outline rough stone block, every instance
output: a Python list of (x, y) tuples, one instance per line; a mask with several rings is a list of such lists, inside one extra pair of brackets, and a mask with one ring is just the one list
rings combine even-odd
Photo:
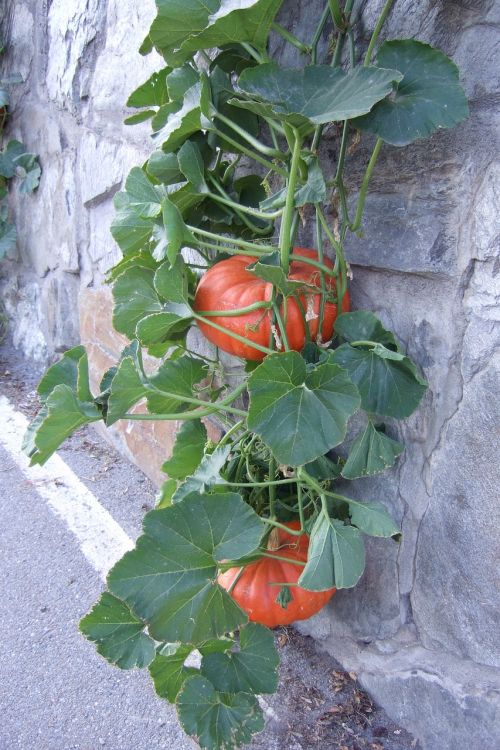
[(134, 0), (109, 0), (107, 12), (107, 27), (113, 31), (107, 35), (106, 42), (96, 61), (90, 92), (94, 117), (102, 130), (116, 134), (116, 128), (121, 129), (126, 140), (147, 143), (150, 130), (149, 123), (132, 127), (120, 126), (125, 114), (125, 103), (132, 91), (146, 80), (152, 72), (166, 65), (161, 57), (154, 51), (145, 57), (141, 56), (138, 50), (156, 13), (154, 0), (146, 0), (138, 5)]
[[(449, 274), (453, 272), (455, 265), (455, 248), (447, 233), (446, 223), (438, 212), (430, 210), (428, 201), (424, 199), (414, 200), (409, 196), (401, 194), (372, 194), (367, 198), (363, 222), (363, 233), (361, 237), (350, 235), (346, 245), (346, 256), (350, 263), (367, 267), (381, 268), (410, 273), (432, 273)], [(355, 209), (355, 201), (350, 201), (352, 216)]]
[(84, 4), (76, 0), (57, 0), (50, 4), (48, 15), (48, 61), (46, 79), (46, 85), (50, 99), (70, 109), (74, 109), (73, 98), (77, 101), (79, 97), (77, 76), (84, 62), (88, 62), (87, 55), (88, 47), (104, 24), (103, 4), (96, 0), (89, 0)]
[(498, 564), (500, 552), (497, 530), (500, 525), (498, 454), (498, 426), (500, 422), (500, 405), (496, 397), (500, 390), (500, 357), (497, 356), (464, 387), (462, 398), (456, 413), (445, 427), (439, 448), (432, 455), (433, 479), (428, 509), (422, 521), (417, 543), (416, 576), (411, 598), (415, 620), (424, 644), (441, 646), (452, 652), (482, 663), (500, 667), (500, 645), (498, 637), (500, 610), (498, 579)]

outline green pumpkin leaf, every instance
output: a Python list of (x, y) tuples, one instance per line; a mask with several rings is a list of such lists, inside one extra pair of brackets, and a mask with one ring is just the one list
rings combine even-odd
[(185, 141), (189, 136), (200, 130), (201, 124), (201, 109), (204, 100), (208, 95), (206, 86), (202, 82), (198, 82), (189, 89), (187, 91), (182, 101), (182, 103), (176, 111), (169, 111), (165, 123), (155, 132), (154, 137), (162, 143), (162, 148), (166, 151), (172, 151), (181, 143)]
[(335, 332), (349, 342), (366, 340), (383, 344), (387, 348), (397, 351), (401, 351), (394, 334), (390, 331), (384, 328), (381, 322), (372, 312), (358, 310), (356, 311), (342, 314), (335, 320)]
[(175, 0), (157, 0), (158, 14), (151, 27), (149, 35), (153, 44), (169, 63), (177, 64), (191, 57), (193, 53), (203, 49), (209, 49), (237, 42), (248, 42), (259, 48), (265, 48), (271, 24), (283, 0), (198, 0), (190, 0), (181, 5)]
[(180, 255), (173, 264), (166, 262), (161, 265), (156, 272), (154, 278), (154, 286), (156, 290), (161, 297), (169, 302), (184, 304), (189, 303), (188, 282), (188, 273), (184, 261)]
[(222, 653), (233, 647), (234, 643), (234, 639), (232, 638), (225, 637), (220, 639), (213, 639), (206, 642), (202, 645), (198, 645), (198, 650), (202, 656), (215, 653)]
[(0, 218), (0, 259), (2, 258), (11, 250), (16, 246), (17, 238), (17, 231), (15, 225), (8, 222)]
[(130, 116), (124, 119), (124, 125), (132, 125), (139, 124), (155, 116), (156, 112), (155, 110), (145, 110)]
[(130, 339), (135, 338), (137, 323), (148, 315), (163, 311), (163, 305), (159, 298), (154, 286), (155, 272), (151, 269), (136, 267), (131, 267), (124, 271), (115, 282), (113, 288), (114, 305), (113, 318), (113, 326), (119, 332), (124, 334)]
[(134, 361), (132, 357), (124, 357), (121, 361), (111, 382), (108, 403), (106, 423), (109, 426), (121, 418), (128, 412), (130, 408), (146, 396), (148, 389), (143, 381)]
[(428, 137), (438, 129), (453, 127), (468, 116), (468, 106), (464, 91), (460, 85), (458, 68), (443, 52), (419, 41), (407, 39), (388, 41), (381, 46), (377, 55), (377, 62), (379, 66), (395, 68), (403, 74), (394, 94), (376, 105), (370, 113), (354, 120), (352, 124), (359, 129), (375, 134), (386, 142), (396, 146), (404, 146), (416, 140)]
[(174, 360), (165, 360), (154, 375), (150, 377), (148, 382), (154, 390), (150, 390), (147, 397), (149, 410), (153, 413), (174, 413), (180, 409), (185, 410), (196, 407), (183, 401), (185, 397), (191, 398), (196, 395), (193, 391), (195, 385), (207, 376), (207, 367), (202, 360), (186, 355)]
[(185, 243), (191, 241), (192, 237), (185, 224), (179, 209), (168, 197), (162, 199), (161, 207), (161, 211), (163, 223), (162, 230), (157, 236), (161, 237), (153, 253), (153, 257), (159, 262), (167, 258), (172, 265), (175, 263), (181, 249)]
[(215, 653), (204, 656), (202, 662), (201, 673), (210, 680), (216, 690), (226, 693), (272, 693), (276, 691), (278, 682), (277, 668), (279, 663), (279, 658), (271, 631), (263, 626), (255, 623), (250, 623), (240, 630), (240, 650), (235, 652)]
[(396, 70), (390, 70), (374, 67), (358, 67), (346, 73), (340, 69), (324, 65), (312, 65), (299, 69), (283, 69), (275, 63), (266, 63), (253, 68), (248, 68), (241, 75), (238, 81), (238, 88), (253, 100), (230, 99), (231, 104), (248, 109), (259, 115), (277, 118), (294, 126), (303, 128), (304, 132), (308, 132), (316, 125), (334, 121), (340, 121), (369, 112), (373, 105), (385, 97), (392, 91), (393, 83), (401, 79), (402, 75)]
[(24, 153), (15, 158), (16, 175), (20, 178), (19, 188), (19, 192), (23, 194), (28, 194), (32, 192), (38, 187), (41, 174), (41, 168), (38, 162), (38, 158), (36, 154)]
[(172, 504), (172, 497), (177, 487), (177, 482), (173, 479), (167, 479), (161, 486), (156, 496), (155, 500), (156, 502), (155, 507), (159, 509), (164, 508), (170, 507)]
[(354, 587), (364, 571), (365, 561), (365, 550), (362, 538), (358, 530), (352, 526), (344, 525), (341, 521), (327, 517), (325, 513), (320, 513), (317, 518), (311, 531), (309, 545), (307, 563), (298, 581), (299, 585), (309, 590), (316, 591), (323, 591), (334, 587), (338, 589)]
[(154, 224), (153, 219), (141, 217), (132, 203), (132, 199), (127, 193), (122, 191), (115, 195), (113, 201), (116, 212), (110, 228), (112, 236), (122, 251), (124, 255), (131, 255), (139, 252), (144, 249), (149, 247)]
[(164, 462), (162, 469), (169, 477), (180, 480), (184, 479), (198, 467), (203, 457), (204, 450), (207, 439), (207, 432), (205, 427), (201, 420), (191, 420), (183, 423), (176, 435), (175, 441), (171, 458)]
[(108, 584), (111, 592), (128, 603), (134, 613), (146, 622), (151, 636), (160, 641), (201, 644), (212, 638), (218, 638), (244, 624), (248, 619), (227, 593), (216, 582), (219, 562), (249, 553), (256, 549), (264, 532), (265, 524), (237, 493), (228, 493), (209, 496), (193, 493), (181, 502), (168, 508), (152, 511), (145, 516), (143, 534), (138, 538), (135, 549), (125, 554), (108, 575)]
[(37, 391), (43, 403), (45, 402), (49, 395), (57, 385), (65, 384), (73, 390), (79, 400), (93, 402), (93, 396), (90, 390), (89, 381), (89, 373), (87, 352), (83, 346), (79, 345), (65, 352), (61, 359), (47, 370), (38, 385)]
[(340, 476), (341, 468), (338, 463), (336, 463), (326, 456), (321, 456), (309, 463), (304, 467), (307, 473), (318, 481), (324, 481), (330, 479), (334, 479)]
[(89, 613), (80, 622), (80, 630), (88, 640), (96, 643), (98, 653), (110, 662), (123, 669), (144, 668), (155, 658), (155, 648), (154, 641), (144, 632), (145, 624), (135, 616), (124, 602), (105, 591)]
[(304, 287), (304, 282), (298, 281), (289, 281), (281, 266), (280, 255), (278, 251), (262, 257), (257, 261), (248, 266), (247, 270), (262, 279), (273, 284), (283, 296), (287, 297), (294, 293), (297, 289)]
[(131, 268), (144, 268), (156, 271), (159, 265), (152, 257), (149, 252), (139, 252), (132, 255), (127, 255), (107, 272), (106, 283), (114, 282), (120, 275)]
[(178, 151), (178, 161), (179, 167), (187, 180), (194, 188), (198, 192), (208, 194), (209, 190), (205, 180), (205, 167), (201, 153), (196, 143), (187, 140)]
[(348, 499), (349, 505), (349, 511), (352, 523), (355, 526), (361, 531), (368, 535), (378, 537), (393, 537), (400, 534), (400, 530), (381, 503), (361, 503)]
[(46, 399), (45, 404), (28, 428), (23, 440), (23, 449), (31, 459), (30, 465), (41, 464), (45, 463), (61, 444), (81, 426), (98, 420), (102, 418), (101, 412), (93, 402), (85, 402), (79, 401), (71, 387), (65, 384), (55, 386)]
[(205, 492), (210, 490), (216, 485), (222, 485), (226, 484), (226, 480), (221, 476), (220, 471), (226, 462), (230, 452), (230, 446), (223, 446), (218, 448), (211, 454), (204, 456), (196, 469), (177, 489), (172, 498), (172, 503), (178, 503), (188, 495), (193, 492)]
[(10, 179), (14, 177), (16, 173), (16, 159), (26, 153), (26, 147), (21, 142), (14, 139), (11, 139), (0, 153), (0, 175), (8, 179)]
[(149, 180), (143, 169), (137, 167), (133, 167), (126, 179), (125, 188), (129, 198), (129, 207), (141, 217), (146, 219), (158, 216), (161, 212), (161, 194), (158, 190)]
[(358, 388), (361, 398), (361, 407), (369, 413), (384, 415), (400, 419), (410, 416), (419, 404), (427, 388), (427, 383), (419, 374), (413, 362), (407, 357), (397, 352), (393, 352), (379, 343), (374, 348), (354, 347), (349, 344), (343, 344), (330, 355), (329, 359), (347, 371), (352, 381)]
[(320, 203), (326, 201), (327, 188), (323, 173), (317, 156), (313, 155), (306, 155), (304, 160), (308, 168), (308, 171), (306, 183), (295, 192), (294, 203), (297, 208), (309, 203)]
[(179, 314), (175, 311), (170, 311), (166, 309), (161, 312), (152, 314), (143, 318), (137, 325), (136, 332), (137, 337), (142, 345), (149, 347), (160, 344), (166, 341), (170, 343), (184, 334), (190, 326), (192, 316), (191, 311), (182, 305), (182, 314)]
[(190, 65), (186, 64), (171, 71), (167, 78), (167, 85), (170, 99), (178, 101), (182, 100), (187, 91), (199, 81), (200, 75), (198, 71)]
[(191, 676), (199, 673), (197, 669), (184, 666), (184, 662), (192, 650), (192, 646), (181, 644), (167, 644), (163, 647), (160, 647), (156, 656), (149, 666), (149, 671), (153, 681), (156, 693), (161, 697), (174, 704), (176, 698), (186, 679)]
[(153, 152), (149, 158), (146, 167), (147, 173), (165, 185), (183, 182), (183, 175), (179, 168), (178, 159), (176, 153), (166, 153), (159, 150)]
[(127, 107), (137, 108), (150, 107), (159, 107), (168, 102), (169, 98), (167, 88), (167, 78), (172, 68), (166, 67), (150, 75), (149, 79), (136, 89), (129, 97), (126, 103)]
[(359, 408), (359, 394), (344, 371), (329, 362), (308, 369), (302, 357), (296, 351), (268, 355), (261, 365), (250, 374), (248, 381), (250, 400), (248, 427), (259, 435), (268, 446), (281, 464), (296, 466), (305, 464), (321, 456), (341, 442), (345, 437), (348, 418)]
[(225, 694), (218, 693), (207, 679), (199, 675), (187, 678), (177, 700), (177, 706), (180, 722), (187, 735), (196, 737), (199, 745), (207, 750), (235, 750), (250, 741), (253, 734), (261, 731), (264, 726), (264, 718), (256, 698), (245, 693)]
[(377, 474), (394, 465), (396, 459), (404, 449), (403, 445), (387, 436), (374, 425), (370, 420), (361, 434), (357, 437), (352, 446), (347, 460), (341, 472), (343, 477), (350, 480), (361, 477)]

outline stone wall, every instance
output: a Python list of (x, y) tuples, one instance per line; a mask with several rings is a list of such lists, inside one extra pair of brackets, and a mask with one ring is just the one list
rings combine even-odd
[[(384, 147), (367, 203), (363, 238), (351, 240), (347, 251), (354, 273), (352, 289), (355, 306), (374, 310), (395, 332), (429, 379), (430, 391), (416, 415), (402, 425), (389, 425), (408, 447), (396, 471), (354, 484), (359, 497), (386, 502), (403, 526), (402, 545), (369, 539), (367, 569), (357, 589), (339, 592), (327, 610), (300, 627), (316, 636), (348, 669), (358, 671), (361, 681), (389, 713), (419, 737), (425, 750), (492, 749), (500, 732), (499, 578), (498, 425), (500, 421), (498, 349), (499, 338), (498, 183), (499, 68), (495, 54), (499, 46), (500, 4), (494, 0), (397, 1), (387, 24), (386, 37), (413, 36), (442, 48), (460, 65), (472, 116), (455, 130), (438, 132), (431, 140), (402, 149)], [(17, 89), (11, 131), (41, 156), (44, 173), (36, 195), (12, 199), (20, 235), (17, 255), (1, 265), (0, 279), (16, 345), (30, 356), (44, 361), (79, 339), (78, 297), (87, 328), (82, 335), (91, 341), (96, 319), (107, 314), (101, 287), (104, 272), (118, 257), (109, 231), (113, 196), (131, 165), (141, 163), (150, 151), (146, 126), (125, 127), (122, 123), (126, 96), (159, 62), (152, 56), (142, 59), (136, 51), (154, 13), (153, 0), (137, 4), (127, 0), (10, 1), (7, 11), (12, 49), (5, 62), (23, 73), (26, 83)], [(318, 18), (319, 0), (285, 2), (281, 20), (306, 39)], [(360, 35), (367, 40), (383, 0), (368, 0), (355, 5), (361, 16)], [(369, 153), (369, 142), (348, 159), (352, 200)], [(335, 141), (324, 146), (335, 167)], [(296, 53), (275, 42), (291, 63)], [(312, 241), (303, 229), (303, 243)]]

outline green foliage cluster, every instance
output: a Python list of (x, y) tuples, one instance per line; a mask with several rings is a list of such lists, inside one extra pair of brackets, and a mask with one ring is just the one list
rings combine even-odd
[[(264, 723), (256, 695), (276, 690), (277, 657), (271, 633), (249, 617), (217, 582), (219, 574), (231, 567), (242, 568), (265, 554), (272, 530), (296, 519), (309, 538), (309, 552), (298, 583), (312, 593), (355, 586), (365, 566), (363, 535), (398, 539), (399, 531), (380, 498), (354, 499), (339, 491), (340, 483), (377, 474), (393, 466), (404, 447), (386, 433), (384, 421), (405, 419), (415, 412), (426, 390), (426, 383), (393, 334), (369, 311), (345, 312), (337, 317), (333, 341), (309, 340), (301, 351), (291, 351), (287, 339), (286, 303), (297, 294), (297, 282), (288, 278), (300, 217), (314, 217), (316, 233), (318, 281), (313, 293), (320, 296), (318, 331), (322, 331), (326, 303), (333, 300), (340, 311), (347, 287), (348, 268), (344, 255), (345, 236), (360, 229), (369, 182), (383, 143), (402, 146), (464, 119), (468, 109), (455, 65), (441, 52), (413, 39), (381, 43), (374, 63), (371, 59), (391, 3), (386, 2), (362, 62), (353, 35), (352, 1), (329, 0), (309, 45), (274, 22), (282, 0), (185, 0), (156, 0), (158, 12), (141, 52), (156, 48), (166, 63), (129, 97), (128, 105), (139, 111), (127, 119), (130, 124), (150, 120), (155, 148), (144, 165), (132, 169), (115, 200), (116, 214), (111, 231), (124, 256), (108, 275), (114, 293), (114, 328), (131, 339), (117, 364), (104, 375), (98, 395), (90, 391), (87, 355), (83, 347), (74, 348), (46, 373), (38, 388), (43, 405), (25, 437), (25, 447), (33, 463), (43, 463), (79, 426), (102, 419), (108, 426), (119, 420), (182, 420), (171, 457), (163, 465), (168, 478), (136, 544), (108, 574), (108, 589), (80, 626), (104, 657), (121, 668), (148, 667), (158, 694), (176, 705), (183, 728), (209, 750), (229, 750), (247, 742)], [(251, 273), (272, 285), (272, 337), (259, 348), (264, 361), (248, 363), (243, 383), (231, 388), (220, 361), (189, 350), (189, 330), (201, 323), (249, 344), (244, 334), (231, 333), (196, 310), (194, 300), (200, 277), (222, 258), (248, 254)], [(351, 134), (375, 135), (374, 149), (361, 184), (354, 216), (349, 214), (344, 176)], [(338, 164), (333, 181), (325, 178), (319, 146), (324, 125), (339, 124)], [(280, 34), (296, 48), (299, 67), (287, 70), (268, 57), (269, 34)], [(318, 65), (318, 41), (329, 27), (336, 37), (334, 54)], [(217, 445), (208, 440), (203, 418), (215, 417), (226, 431)], [(350, 419), (358, 413), (362, 427), (350, 447), (343, 447)], [(160, 359), (156, 371), (146, 372), (142, 359), (143, 350)], [(338, 221), (330, 227), (323, 205), (338, 205)], [(276, 606), (286, 607), (294, 590), (279, 591)], [(327, 241), (336, 258), (333, 267), (327, 265), (323, 245)], [(139, 402), (147, 404), (146, 414), (133, 410)], [(186, 660), (196, 651), (199, 665)]]
[[(25, 146), (17, 140), (10, 140), (0, 151), (0, 260), (5, 256), (7, 252), (15, 246), (17, 237), (15, 225), (10, 221), (8, 207), (5, 201), (8, 191), (8, 181), (16, 176), (19, 180), (18, 188), (21, 193), (26, 194), (30, 193), (38, 187), (41, 173), (41, 169), (36, 155), (28, 152)], [(11, 85), (22, 83), (22, 78), (18, 73), (0, 79), (0, 137), (3, 142), (3, 134), (8, 115), (8, 110), (10, 102), (9, 89)], [(0, 41), (0, 56), (4, 53), (5, 49), (4, 45)]]

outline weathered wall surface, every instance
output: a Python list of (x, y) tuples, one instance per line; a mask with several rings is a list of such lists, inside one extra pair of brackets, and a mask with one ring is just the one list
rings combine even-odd
[[(367, 570), (357, 589), (337, 593), (328, 609), (300, 628), (322, 639), (322, 644), (359, 677), (387, 711), (421, 738), (425, 750), (492, 749), (500, 733), (499, 575), (498, 427), (500, 423), (498, 346), (499, 326), (498, 145), (500, 79), (498, 63), (500, 4), (494, 0), (444, 0), (440, 2), (399, 0), (388, 20), (386, 37), (413, 36), (442, 48), (459, 64), (471, 107), (471, 118), (453, 131), (439, 132), (429, 141), (402, 149), (384, 147), (367, 203), (364, 238), (350, 240), (348, 255), (354, 271), (353, 294), (355, 306), (374, 310), (394, 330), (428, 377), (430, 390), (417, 414), (403, 425), (389, 425), (408, 447), (396, 471), (354, 485), (360, 498), (384, 501), (403, 524), (402, 545), (369, 539)], [(159, 62), (153, 57), (142, 59), (136, 51), (154, 13), (153, 0), (138, 5), (130, 0), (54, 0), (50, 3), (18, 0), (8, 3), (12, 49), (6, 61), (10, 69), (21, 70), (27, 82), (15, 92), (16, 112), (11, 132), (40, 154), (44, 172), (37, 195), (13, 200), (20, 236), (17, 256), (1, 264), (0, 279), (16, 345), (37, 359), (46, 359), (79, 339), (78, 297), (81, 301), (84, 338), (91, 339), (96, 309), (105, 297), (100, 291), (104, 271), (119, 257), (109, 232), (113, 197), (129, 168), (149, 155), (147, 126), (122, 126), (126, 96)], [(285, 2), (281, 20), (306, 39), (319, 17), (320, 0)], [(348, 159), (349, 182), (353, 200), (369, 153), (369, 143)], [(367, 40), (383, 1), (368, 0), (355, 6), (361, 17), (361, 36)], [(324, 146), (334, 169), (336, 144), (332, 141)], [(101, 341), (98, 346), (111, 357), (114, 344)], [(295, 50), (282, 53), (293, 63)], [(312, 242), (306, 229), (301, 240)]]

